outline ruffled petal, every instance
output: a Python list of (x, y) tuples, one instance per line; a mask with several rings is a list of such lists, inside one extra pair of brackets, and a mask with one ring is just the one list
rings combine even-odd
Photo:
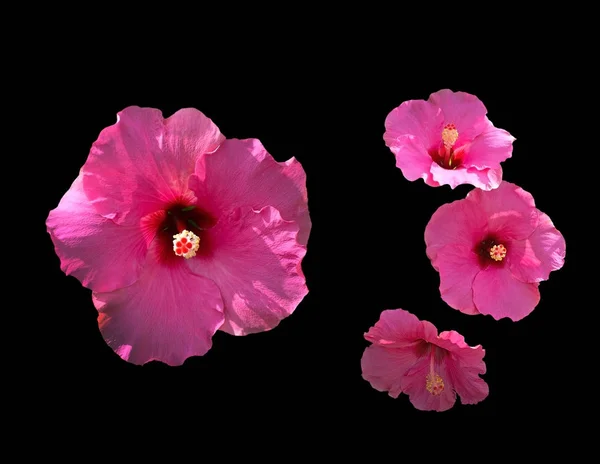
[(406, 372), (418, 362), (418, 356), (416, 351), (410, 347), (404, 348), (390, 348), (377, 345), (372, 345), (366, 348), (361, 360), (362, 377), (369, 382), (374, 389), (381, 391), (388, 392), (390, 396), (397, 398), (402, 391), (402, 379)]
[(399, 107), (392, 110), (386, 117), (384, 139), (387, 146), (391, 148), (399, 145), (399, 137), (407, 136), (412, 136), (418, 144), (423, 146), (427, 149), (440, 143), (441, 138), (441, 134), (443, 126), (443, 116), (440, 108), (425, 100), (411, 100), (403, 102)]
[(375, 344), (386, 347), (393, 347), (400, 348), (410, 346), (414, 346), (415, 342), (426, 339), (428, 337), (437, 337), (437, 330), (430, 324), (424, 326), (424, 321), (420, 321), (414, 314), (402, 309), (397, 309), (393, 310), (384, 310), (381, 314), (379, 319), (376, 323), (365, 335), (365, 339)]
[(445, 357), (446, 369), (456, 392), (460, 397), (462, 404), (475, 404), (484, 400), (489, 395), (489, 388), (487, 384), (480, 376), (486, 373), (486, 366), (483, 360), (486, 351), (479, 345), (472, 347), (467, 345), (463, 336), (455, 331), (446, 331), (440, 333), (437, 345), (449, 351), (452, 355)]
[(201, 206), (216, 217), (229, 212), (236, 208), (248, 206), (258, 211), (267, 205), (277, 209), (284, 220), (297, 222), (300, 230), (297, 241), (306, 246), (311, 228), (311, 222), (308, 209), (305, 171), (296, 159), (292, 158), (285, 162), (276, 162), (257, 139), (240, 140), (230, 139), (223, 143), (217, 152), (200, 157), (196, 163), (195, 174), (189, 179), (189, 186), (195, 193)]
[(92, 148), (88, 158), (82, 169), (84, 191), (100, 215), (120, 223), (137, 223), (140, 218), (161, 208), (167, 203), (174, 201), (186, 193), (189, 176), (193, 173), (197, 158), (204, 153), (215, 151), (224, 139), (212, 121), (196, 109), (182, 109), (164, 121), (160, 110), (132, 106), (118, 113), (117, 123), (103, 130)]
[(130, 286), (113, 292), (93, 294), (94, 303), (99, 312), (99, 324), (101, 333), (111, 348), (125, 360), (140, 365), (152, 360), (157, 360), (173, 366), (182, 364), (188, 357), (204, 355), (212, 346), (212, 337), (224, 321), (223, 304), (219, 290), (215, 283), (206, 278), (193, 274), (182, 260), (181, 265), (175, 266), (162, 266), (157, 264), (158, 243), (154, 241), (144, 271), (137, 282)]
[(473, 283), (475, 278), (481, 269), (477, 255), (473, 251), (470, 247), (448, 245), (438, 250), (435, 262), (440, 276), (440, 291), (442, 299), (451, 307), (469, 315), (479, 314), (473, 301)]
[(564, 264), (566, 249), (565, 239), (546, 214), (540, 212), (538, 227), (527, 239), (510, 243), (510, 251), (507, 258), (512, 275), (525, 283), (540, 282), (548, 279), (551, 272), (560, 269)]
[(281, 320), (292, 313), (308, 292), (301, 266), (306, 249), (297, 239), (299, 227), (296, 223), (284, 220), (274, 207), (266, 207), (259, 211), (248, 208), (240, 208), (220, 219), (218, 223), (203, 236), (197, 256), (188, 261), (190, 268), (196, 273), (212, 280), (218, 285), (225, 305), (225, 322), (220, 329), (235, 335), (242, 335), (270, 330), (279, 324)]
[(455, 169), (446, 169), (440, 166), (436, 163), (431, 164), (431, 174), (434, 181), (440, 185), (448, 185), (453, 189), (459, 185), (468, 184), (472, 185), (479, 189), (487, 191), (497, 188), (502, 179), (502, 168), (492, 169), (479, 169), (472, 167), (465, 167), (464, 163), (459, 167)]
[(535, 207), (534, 199), (531, 194), (514, 184), (504, 181), (496, 189), (486, 192), (476, 189), (469, 192), (466, 199), (477, 204), (488, 218), (488, 230), (503, 240), (509, 239), (520, 240), (527, 238), (537, 228), (539, 211)]
[(412, 181), (421, 178), (429, 185), (434, 186), (439, 186), (439, 183), (434, 181), (431, 173), (432, 163), (437, 166), (433, 161), (426, 149), (414, 136), (408, 135), (398, 137), (394, 146), (390, 147), (396, 158), (396, 166), (400, 169), (407, 180)]
[(463, 165), (480, 169), (489, 168), (498, 168), (501, 163), (512, 156), (514, 137), (506, 131), (495, 127), (490, 122), (485, 131), (477, 136), (464, 150), (464, 156), (462, 160)]
[(139, 226), (121, 226), (99, 215), (84, 193), (81, 173), (63, 197), (57, 207), (51, 211), (46, 222), (47, 228), (60, 261), (62, 270), (68, 275), (73, 275), (86, 287), (96, 291), (107, 292), (133, 284), (138, 278), (146, 258), (148, 246)]
[(449, 245), (473, 249), (477, 243), (484, 239), (487, 232), (487, 218), (484, 213), (475, 202), (468, 201), (464, 199), (441, 205), (434, 213), (426, 226), (424, 236), (426, 247), (426, 252), (433, 265), (437, 270), (437, 262), (436, 257), (439, 249)]
[(525, 283), (515, 279), (507, 267), (499, 267), (492, 265), (478, 273), (473, 283), (473, 298), (476, 308), (480, 313), (490, 315), (497, 320), (507, 317), (514, 321), (518, 321), (532, 312), (539, 302), (540, 295), (537, 283)]

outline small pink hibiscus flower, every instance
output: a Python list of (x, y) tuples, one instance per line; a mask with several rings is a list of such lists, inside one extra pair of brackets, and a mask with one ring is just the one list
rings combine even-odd
[(372, 345), (366, 348), (361, 361), (363, 378), (369, 382), (375, 390), (388, 392), (390, 396), (396, 398), (402, 393), (407, 394), (413, 405), (420, 410), (444, 411), (450, 409), (456, 401), (456, 393), (460, 396), (462, 404), (475, 404), (485, 399), (489, 394), (488, 384), (478, 375), (486, 373), (486, 368), (483, 358), (486, 352), (481, 346), (471, 347), (466, 344), (463, 336), (454, 331), (445, 331), (438, 334), (434, 325), (427, 321), (421, 321), (408, 311), (398, 309), (383, 311), (378, 322), (364, 336)]
[(430, 186), (450, 185), (452, 189), (461, 184), (471, 184), (486, 191), (496, 188), (502, 180), (502, 170), (500, 163), (512, 156), (512, 143), (516, 139), (504, 130), (494, 127), (487, 117), (487, 110), (481, 101), (473, 95), (463, 92), (455, 92), (445, 89), (431, 94), (428, 100), (408, 100), (390, 112), (385, 121), (384, 140), (396, 157), (396, 166), (400, 169), (407, 180), (412, 181), (421, 178)]
[(190, 356), (205, 354), (211, 346), (213, 334), (219, 329), (235, 335), (242, 335), (271, 329), (292, 312), (308, 292), (301, 267), (311, 226), (308, 210), (304, 170), (294, 158), (282, 163), (275, 162), (257, 139), (226, 140), (211, 120), (195, 109), (182, 109), (165, 120), (158, 109), (129, 107), (118, 114), (117, 123), (101, 132), (77, 178), (47, 219), (47, 226), (64, 272), (75, 277), (93, 291), (93, 301), (99, 312), (99, 327), (106, 341), (123, 359), (136, 364), (157, 360), (177, 366)]
[(498, 188), (491, 191), (473, 190), (463, 199), (442, 206), (434, 213), (425, 230), (426, 253), (435, 269), (439, 272), (441, 297), (448, 305), (467, 314), (487, 314), (496, 319), (507, 317), (515, 321), (522, 319), (533, 311), (540, 299), (539, 282), (547, 280), (551, 271), (560, 269), (564, 265), (565, 251), (565, 241), (548, 216), (536, 208), (532, 195), (512, 183), (502, 182)]

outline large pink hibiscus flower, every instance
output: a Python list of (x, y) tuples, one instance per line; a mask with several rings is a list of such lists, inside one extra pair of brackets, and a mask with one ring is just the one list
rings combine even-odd
[(452, 189), (461, 184), (471, 184), (484, 190), (496, 189), (502, 179), (502, 170), (500, 163), (512, 156), (512, 143), (516, 139), (504, 130), (494, 127), (486, 115), (487, 111), (482, 102), (475, 96), (464, 92), (455, 92), (445, 89), (431, 94), (428, 100), (414, 100), (406, 101), (390, 112), (385, 121), (384, 141), (396, 157), (396, 166), (400, 169), (407, 180), (412, 181), (421, 178), (430, 186), (450, 185)]
[(99, 327), (106, 341), (123, 359), (136, 364), (157, 360), (177, 366), (190, 356), (204, 354), (210, 349), (213, 334), (219, 329), (235, 335), (243, 335), (271, 329), (292, 312), (307, 293), (301, 265), (311, 226), (308, 210), (304, 170), (294, 158), (282, 163), (275, 162), (258, 140), (226, 140), (211, 120), (195, 109), (182, 109), (165, 120), (157, 109), (129, 107), (118, 114), (117, 123), (101, 132), (77, 178), (47, 220), (47, 226), (64, 272), (75, 277), (93, 291), (93, 301), (99, 312)]
[(388, 392), (391, 397), (396, 398), (402, 393), (407, 394), (413, 405), (420, 410), (446, 411), (455, 404), (457, 393), (463, 404), (475, 404), (485, 399), (489, 394), (488, 384), (479, 376), (487, 371), (483, 359), (486, 351), (480, 346), (471, 347), (466, 344), (463, 336), (455, 331), (445, 331), (438, 334), (434, 325), (427, 321), (421, 321), (408, 311), (397, 309), (383, 311), (378, 322), (365, 335), (366, 340), (372, 343), (364, 352), (361, 362), (363, 376), (376, 390)]
[(551, 271), (560, 269), (564, 265), (565, 241), (548, 216), (536, 208), (532, 195), (512, 183), (502, 182), (498, 188), (487, 192), (474, 189), (463, 199), (442, 206), (434, 213), (425, 230), (426, 253), (440, 276), (440, 290), (442, 299), (452, 307), (468, 314), (487, 314), (496, 319), (507, 317), (515, 321), (522, 319), (533, 311), (540, 299), (539, 282), (547, 280)]

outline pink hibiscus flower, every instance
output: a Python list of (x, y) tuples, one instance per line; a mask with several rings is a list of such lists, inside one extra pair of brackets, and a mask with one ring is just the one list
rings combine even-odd
[(101, 132), (77, 178), (47, 220), (47, 226), (64, 272), (75, 277), (93, 291), (93, 301), (99, 312), (99, 327), (106, 341), (123, 359), (136, 364), (157, 360), (173, 365), (180, 365), (187, 357), (206, 353), (211, 346), (213, 334), (219, 329), (235, 335), (242, 335), (271, 329), (292, 312), (308, 292), (301, 267), (311, 226), (308, 210), (304, 170), (294, 158), (282, 163), (275, 162), (258, 140), (226, 140), (211, 120), (195, 109), (182, 109), (165, 120), (157, 109), (129, 107), (118, 114), (117, 123)]
[(442, 299), (452, 307), (468, 314), (487, 314), (496, 319), (507, 317), (515, 321), (522, 319), (533, 311), (540, 299), (539, 282), (547, 280), (551, 271), (560, 269), (564, 265), (565, 241), (548, 216), (536, 208), (532, 195), (512, 183), (502, 182), (497, 189), (487, 192), (474, 189), (463, 199), (442, 206), (434, 213), (425, 230), (426, 253), (440, 276), (440, 290)]
[(496, 188), (502, 180), (502, 170), (500, 163), (512, 156), (512, 143), (516, 139), (504, 130), (495, 128), (486, 116), (487, 110), (481, 101), (473, 95), (462, 92), (455, 92), (446, 89), (431, 94), (428, 100), (414, 100), (406, 101), (390, 112), (385, 121), (385, 129), (384, 140), (396, 157), (396, 166), (400, 169), (407, 180), (412, 181), (421, 178), (430, 186), (450, 185), (452, 189), (461, 184), (470, 184), (487, 191)]
[(483, 358), (486, 352), (481, 346), (471, 347), (466, 344), (463, 336), (454, 331), (446, 331), (438, 334), (434, 325), (427, 321), (421, 321), (408, 311), (398, 309), (383, 311), (378, 322), (364, 336), (372, 345), (366, 348), (361, 361), (362, 375), (376, 390), (388, 392), (391, 397), (396, 398), (402, 393), (407, 394), (413, 405), (420, 410), (444, 411), (450, 409), (456, 401), (456, 393), (460, 396), (462, 404), (475, 404), (485, 399), (489, 394), (488, 384), (478, 375), (486, 373), (486, 368)]

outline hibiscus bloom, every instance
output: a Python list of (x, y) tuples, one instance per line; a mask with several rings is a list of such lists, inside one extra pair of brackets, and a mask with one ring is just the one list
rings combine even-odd
[(455, 92), (446, 89), (431, 94), (428, 100), (408, 100), (390, 112), (385, 121), (384, 141), (396, 157), (396, 166), (400, 169), (407, 180), (412, 181), (421, 178), (430, 186), (450, 185), (452, 189), (461, 184), (470, 184), (487, 191), (496, 188), (502, 180), (502, 170), (500, 163), (512, 156), (512, 143), (516, 139), (504, 130), (494, 127), (486, 115), (487, 111), (482, 102), (475, 96), (464, 92)]
[(165, 120), (157, 109), (129, 107), (118, 114), (117, 123), (101, 132), (77, 178), (47, 220), (47, 226), (64, 272), (75, 277), (93, 291), (93, 301), (99, 312), (99, 327), (106, 341), (123, 359), (136, 364), (157, 360), (173, 365), (180, 365), (187, 357), (206, 353), (211, 346), (213, 334), (219, 329), (234, 335), (243, 335), (271, 329), (292, 312), (308, 292), (301, 267), (311, 226), (308, 210), (304, 170), (294, 158), (282, 163), (275, 162), (257, 139), (226, 140), (212, 121), (196, 109), (182, 109)]
[(478, 375), (486, 373), (486, 368), (483, 358), (486, 351), (479, 345), (472, 348), (466, 344), (463, 336), (454, 331), (445, 331), (438, 334), (434, 325), (427, 321), (421, 321), (408, 311), (398, 309), (383, 311), (378, 322), (364, 336), (372, 345), (366, 348), (361, 361), (363, 378), (369, 382), (375, 390), (388, 392), (391, 397), (396, 398), (402, 393), (407, 394), (413, 405), (420, 410), (444, 411), (450, 409), (456, 401), (456, 393), (460, 396), (462, 404), (475, 404), (485, 399), (489, 394), (488, 384)]
[(464, 199), (441, 206), (433, 215), (425, 229), (426, 252), (434, 268), (439, 272), (441, 297), (448, 305), (467, 314), (487, 314), (496, 319), (507, 317), (515, 321), (522, 319), (533, 311), (540, 299), (539, 282), (547, 280), (551, 271), (560, 269), (564, 265), (565, 241), (548, 216), (536, 208), (532, 195), (512, 183), (502, 182), (497, 189), (486, 192), (474, 188)]

